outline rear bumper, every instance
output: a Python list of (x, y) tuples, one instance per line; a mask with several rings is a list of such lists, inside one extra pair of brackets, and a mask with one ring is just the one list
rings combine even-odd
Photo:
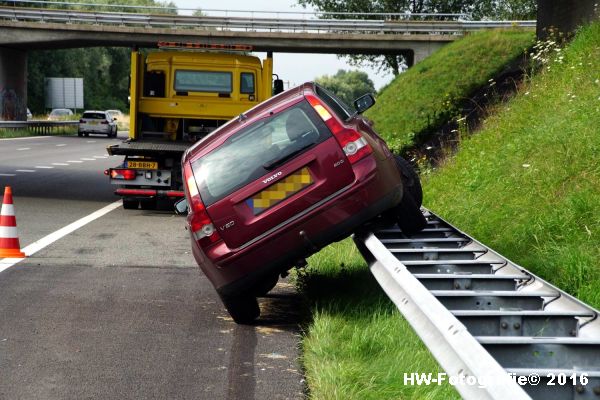
[(220, 293), (225, 295), (243, 292), (267, 276), (288, 270), (300, 260), (307, 257), (333, 242), (343, 239), (362, 225), (398, 204), (402, 197), (402, 188), (395, 164), (388, 162), (378, 163), (372, 158), (356, 163), (355, 170), (356, 180), (347, 188), (297, 219), (274, 231), (265, 233), (238, 249), (231, 249), (221, 242), (210, 248), (205, 253), (192, 238), (193, 253), (201, 269)]
[(78, 130), (79, 133), (103, 134), (107, 134), (112, 132), (113, 128), (111, 126), (107, 125), (108, 126), (94, 127), (88, 127), (82, 128), (81, 126)]
[(184, 197), (184, 191), (168, 190), (146, 189), (118, 188), (114, 193), (125, 198), (149, 199), (152, 198), (180, 198)]

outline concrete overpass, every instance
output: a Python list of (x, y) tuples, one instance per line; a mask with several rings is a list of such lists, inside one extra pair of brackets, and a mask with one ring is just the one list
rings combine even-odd
[(496, 27), (510, 27), (516, 25), (535, 27), (535, 21), (483, 21), (447, 20), (448, 14), (442, 16), (443, 20), (415, 20), (413, 15), (409, 18), (404, 14), (398, 14), (388, 19), (329, 19), (268, 18), (250, 17), (199, 17), (172, 15), (156, 15), (108, 12), (91, 12), (11, 7), (0, 7), (0, 120), (24, 120), (27, 101), (27, 51), (39, 49), (67, 48), (96, 46), (155, 47), (159, 41), (190, 42), (251, 45), (256, 51), (279, 52), (344, 54), (404, 54), (414, 62), (418, 62), (445, 44), (462, 36), (465, 32)]

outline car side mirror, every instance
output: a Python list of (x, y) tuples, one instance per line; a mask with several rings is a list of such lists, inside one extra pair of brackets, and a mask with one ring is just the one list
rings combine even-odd
[(353, 101), (354, 106), (357, 111), (358, 114), (360, 114), (372, 107), (375, 103), (375, 99), (372, 94), (366, 94), (362, 96)]
[(174, 203), (175, 213), (178, 215), (187, 215), (188, 213), (188, 204), (187, 200), (184, 198)]

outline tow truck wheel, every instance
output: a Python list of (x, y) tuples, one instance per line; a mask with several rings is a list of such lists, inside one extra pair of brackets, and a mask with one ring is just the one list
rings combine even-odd
[(237, 324), (251, 324), (260, 314), (260, 309), (256, 297), (249, 294), (244, 295), (230, 296), (220, 295), (222, 302), (232, 318)]
[(146, 210), (156, 210), (157, 206), (157, 202), (155, 198), (151, 198), (153, 199), (148, 199), (140, 200), (140, 205), (141, 209)]
[(124, 198), (123, 201), (123, 208), (126, 209), (138, 209), (139, 205), (139, 201), (134, 199), (130, 199)]

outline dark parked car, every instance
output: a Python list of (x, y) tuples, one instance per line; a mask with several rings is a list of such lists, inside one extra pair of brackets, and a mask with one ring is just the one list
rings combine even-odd
[(201, 269), (213, 284), (233, 319), (239, 323), (249, 323), (261, 314), (256, 297), (265, 294), (274, 287), (280, 275), (291, 268), (305, 263), (304, 259), (327, 245), (343, 238), (384, 213), (408, 232), (420, 231), (426, 224), (420, 209), (422, 193), (418, 176), (405, 160), (393, 156), (386, 144), (373, 130), (370, 123), (359, 114), (374, 104), (372, 95), (363, 96), (354, 102), (356, 112), (328, 91), (313, 83), (307, 83), (267, 100), (214, 132), (188, 150), (183, 158), (183, 170), (188, 211), (187, 222), (192, 239), (193, 253)]

